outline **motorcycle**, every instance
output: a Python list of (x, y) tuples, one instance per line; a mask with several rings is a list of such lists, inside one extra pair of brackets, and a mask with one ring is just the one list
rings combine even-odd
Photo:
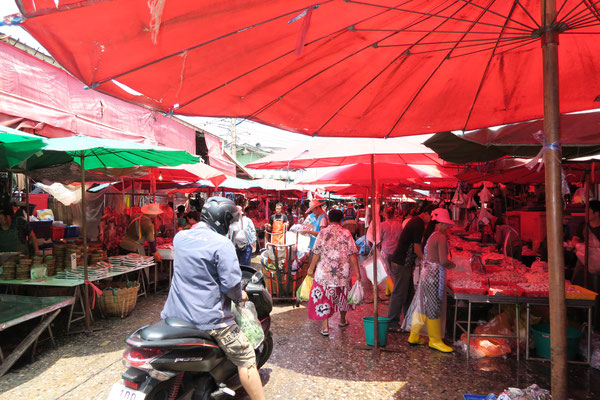
[[(114, 384), (107, 400), (171, 400), (180, 399), (203, 400), (222, 400), (235, 396), (235, 391), (241, 387), (236, 366), (228, 360), (216, 342), (206, 331), (198, 330), (193, 324), (178, 318), (167, 318), (151, 325), (145, 326), (135, 331), (125, 341), (129, 346), (123, 354), (123, 363), (128, 369), (123, 373), (121, 382)], [(265, 337), (260, 346), (255, 350), (258, 369), (262, 367), (270, 357), (273, 347), (273, 339), (270, 330), (270, 315), (273, 303), (265, 284), (263, 274), (251, 268), (242, 266), (242, 286), (255, 306)]]

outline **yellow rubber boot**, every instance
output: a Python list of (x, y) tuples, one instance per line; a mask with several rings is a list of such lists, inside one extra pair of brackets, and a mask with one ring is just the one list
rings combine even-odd
[(453, 348), (447, 345), (442, 341), (441, 334), (441, 319), (438, 318), (434, 320), (430, 319), (427, 320), (427, 324), (429, 339), (429, 347), (445, 353), (453, 352)]
[(426, 341), (420, 336), (420, 332), (422, 327), (425, 323), (427, 321), (427, 317), (423, 314), (418, 313), (414, 312), (412, 317), (411, 328), (411, 332), (408, 341), (410, 344), (417, 345), (424, 345)]

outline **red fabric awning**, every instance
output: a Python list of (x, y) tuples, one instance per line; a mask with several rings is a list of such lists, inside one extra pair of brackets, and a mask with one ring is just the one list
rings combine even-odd
[(161, 114), (142, 107), (93, 90), (84, 90), (84, 84), (64, 71), (16, 48), (0, 41), (0, 120), (0, 124), (26, 130), (47, 137), (62, 137), (80, 134), (95, 137), (142, 142), (180, 149), (195, 154), (195, 130)]
[(230, 176), (236, 176), (236, 166), (231, 162), (223, 157), (222, 152), (222, 142), (215, 136), (205, 133), (204, 136), (206, 145), (208, 149), (209, 165), (221, 171)]

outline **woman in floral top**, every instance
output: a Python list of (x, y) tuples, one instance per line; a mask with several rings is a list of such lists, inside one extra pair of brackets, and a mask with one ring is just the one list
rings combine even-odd
[(344, 327), (348, 325), (346, 318), (346, 312), (355, 308), (347, 303), (347, 297), (350, 287), (352, 276), (350, 272), (351, 267), (360, 281), (360, 275), (357, 258), (358, 250), (350, 232), (340, 225), (344, 214), (339, 210), (333, 209), (328, 214), (330, 225), (319, 232), (313, 250), (314, 255), (306, 275), (315, 276), (308, 304), (308, 315), (311, 320), (323, 320), (323, 326), (321, 333), (324, 337), (329, 335), (329, 319), (336, 311), (340, 311), (340, 320), (339, 327)]

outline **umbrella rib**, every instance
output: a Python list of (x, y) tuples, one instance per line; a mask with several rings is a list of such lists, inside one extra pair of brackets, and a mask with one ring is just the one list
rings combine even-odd
[(596, 8), (596, 6), (600, 1), (598, 1), (588, 7), (591, 15), (582, 16), (574, 20), (570, 20), (567, 25), (570, 28), (575, 29), (582, 25), (586, 24), (592, 21), (600, 20), (599, 12)]
[[(416, 99), (423, 90), (427, 84), (433, 77), (437, 71), (441, 68), (442, 64), (448, 59), (452, 50), (448, 52), (447, 57), (444, 57), (435, 69), (431, 73), (429, 76), (414, 95), (404, 110), (395, 122), (384, 138), (388, 138), (404, 116), (408, 111), (408, 110), (415, 101)], [(479, 15), (478, 19), (481, 19), (485, 14), (485, 10)], [(493, 4), (495, 0), (490, 0), (489, 7)], [(471, 28), (475, 26), (476, 22), (472, 22)], [(458, 10), (455, 12), (458, 13), (462, 8)], [(461, 41), (457, 41), (457, 44)], [(463, 37), (466, 35), (464, 33)], [(463, 7), (467, 5), (465, 4)], [(445, 23), (446, 21), (442, 22)]]
[[(356, 28), (355, 31), (374, 32), (393, 32), (416, 33), (432, 33), (431, 30), (420, 30), (398, 29), (376, 29)], [(468, 33), (472, 34), (491, 35), (498, 35), (498, 32), (494, 32), (472, 31), (469, 32), (465, 31), (438, 31), (433, 32), (433, 33), (454, 34), (461, 34)], [(504, 32), (503, 35), (523, 35), (523, 32)]]
[[(504, 50), (500, 52), (495, 53), (496, 56), (503, 54), (507, 52), (530, 44), (540, 39), (537, 38), (532, 38), (530, 39), (521, 41), (524, 42), (515, 46)], [(487, 49), (479, 50), (471, 52), (450, 57), (451, 58), (457, 58), (483, 52), (487, 52), (493, 48), (489, 48)], [(497, 46), (498, 48), (502, 47), (507, 46), (506, 44), (504, 45)]]
[[(576, 4), (563, 16), (562, 17), (561, 21), (565, 21), (571, 18), (568, 16), (578, 8), (578, 6), (582, 4), (582, 2)], [(562, 10), (566, 5), (569, 2), (565, 0), (557, 12), (554, 20), (553, 23), (555, 23)]]
[[(220, 85), (185, 102), (179, 104), (176, 110), (180, 110), (184, 107), (238, 80), (249, 74), (250, 74), (287, 56), (296, 52), (295, 48), (270, 60), (265, 63), (245, 72), (242, 74)], [(325, 35), (312, 41), (307, 43), (306, 46), (311, 45), (332, 36), (345, 33), (356, 24), (364, 22), (379, 16), (389, 11), (390, 10), (386, 10), (363, 19), (339, 30)], [(365, 47), (365, 49), (371, 46), (371, 45)]]
[[(499, 41), (505, 42), (506, 41), (511, 41), (532, 38), (529, 35), (525, 36), (502, 38), (497, 37), (495, 38), (475, 39), (463, 40), (459, 43), (471, 43), (478, 42), (479, 44), (474, 45), (488, 44), (495, 43)], [(401, 47), (418, 46), (427, 45), (450, 44), (455, 44), (457, 41), (441, 41), (437, 42), (415, 43), (390, 44), (388, 45), (378, 45), (378, 47)], [(464, 33), (467, 34), (467, 32)]]
[[(575, 6), (575, 10), (580, 5), (584, 7), (575, 14), (569, 17), (568, 19), (564, 18), (559, 21), (570, 26), (577, 23), (582, 20), (589, 18), (589, 15), (583, 15), (587, 10), (594, 15), (595, 8), (595, 7), (600, 1), (596, 0), (588, 5), (586, 0), (582, 0), (580, 3)], [(590, 10), (594, 7), (594, 11)]]
[[(91, 83), (94, 85), (100, 85), (114, 79), (117, 79), (123, 76), (137, 71), (163, 61), (177, 56), (215, 42), (245, 31), (274, 21), (297, 13), (305, 10), (307, 7), (294, 10), (289, 12), (251, 25), (222, 35), (204, 42), (174, 53), (165, 56), (147, 63), (126, 71), (117, 74), (99, 81)], [(308, 7), (320, 6), (333, 1), (332, 0), (326, 0)]]
[[(463, 126), (463, 130), (466, 130), (466, 126), (467, 126), (480, 93), (484, 82), (495, 54), (496, 50), (498, 46), (498, 41), (497, 41), (489, 57), (481, 79), (478, 87), (468, 112), (467, 117)], [(513, 14), (516, 7), (520, 0), (515, 0), (512, 5), (509, 14), (509, 16)], [(505, 22), (506, 25), (508, 23), (508, 19)], [(497, 38), (500, 39), (500, 37)]]
[[(517, 0), (516, 3), (524, 12), (530, 19), (535, 25), (537, 29), (540, 29), (541, 27), (539, 23), (533, 18), (529, 12), (520, 2), (520, 0)], [(566, 0), (564, 4), (563, 2), (563, 6), (566, 2)]]
[[(395, 58), (378, 73), (370, 80), (357, 92), (340, 107), (334, 112), (331, 116), (312, 136), (317, 136), (320, 131), (339, 114), (340, 111), (344, 108), (364, 90), (392, 65), (400, 58), (402, 57), (404, 53)], [(421, 23), (431, 18), (432, 17), (426, 16), (420, 16), (418, 21), (414, 21), (410, 23), (408, 27)], [(450, 4), (450, 5), (442, 9), (438, 12), (444, 11), (454, 4)], [(426, 35), (418, 40), (423, 40), (427, 35)], [(428, 31), (427, 34), (431, 34), (431, 31)], [(394, 35), (394, 34), (387, 37), (386, 39)]]
[[(505, 16), (489, 9), (489, 6), (487, 9), (484, 7), (473, 3), (472, 0), (458, 0), (456, 1), (461, 1), (466, 3), (470, 6), (482, 9), (489, 13), (500, 17), (506, 20), (506, 21), (510, 21), (520, 25), (528, 29), (534, 30), (533, 29), (533, 28), (521, 22), (511, 19), (512, 12), (507, 16)], [(539, 24), (535, 21), (527, 11), (528, 10), (524, 10), (526, 13), (531, 19), (537, 27), (538, 28), (539, 28)]]
[[(460, 44), (457, 46), (441, 48), (432, 50), (413, 52), (409, 53), (412, 55), (422, 54), (426, 54), (449, 50), (467, 49), (468, 48), (483, 46), (494, 44), (498, 42), (505, 43), (499, 47), (510, 45), (519, 42), (526, 41), (532, 39), (531, 37), (524, 37), (522, 38), (514, 38), (498, 41), (488, 41), (484, 43), (479, 43), (460, 46)], [(491, 47), (487, 47), (481, 51), (491, 50), (497, 46), (493, 46)], [(395, 47), (401, 45), (382, 45), (381, 47)], [(448, 57), (451, 58), (456, 58), (454, 57)]]
[[(419, 11), (386, 6), (359, 1), (353, 0), (346, 0), (347, 2), (362, 5), (376, 7), (381, 8), (420, 15), (441, 18), (445, 19), (445, 21), (450, 20), (475, 24), (495, 27), (499, 28), (503, 27), (500, 25), (488, 23), (459, 18), (449, 17), (437, 15)], [(530, 32), (531, 30), (514, 27), (510, 27), (510, 29), (518, 30), (524, 32)], [(463, 0), (455, 0), (455, 2), (461, 1)]]

